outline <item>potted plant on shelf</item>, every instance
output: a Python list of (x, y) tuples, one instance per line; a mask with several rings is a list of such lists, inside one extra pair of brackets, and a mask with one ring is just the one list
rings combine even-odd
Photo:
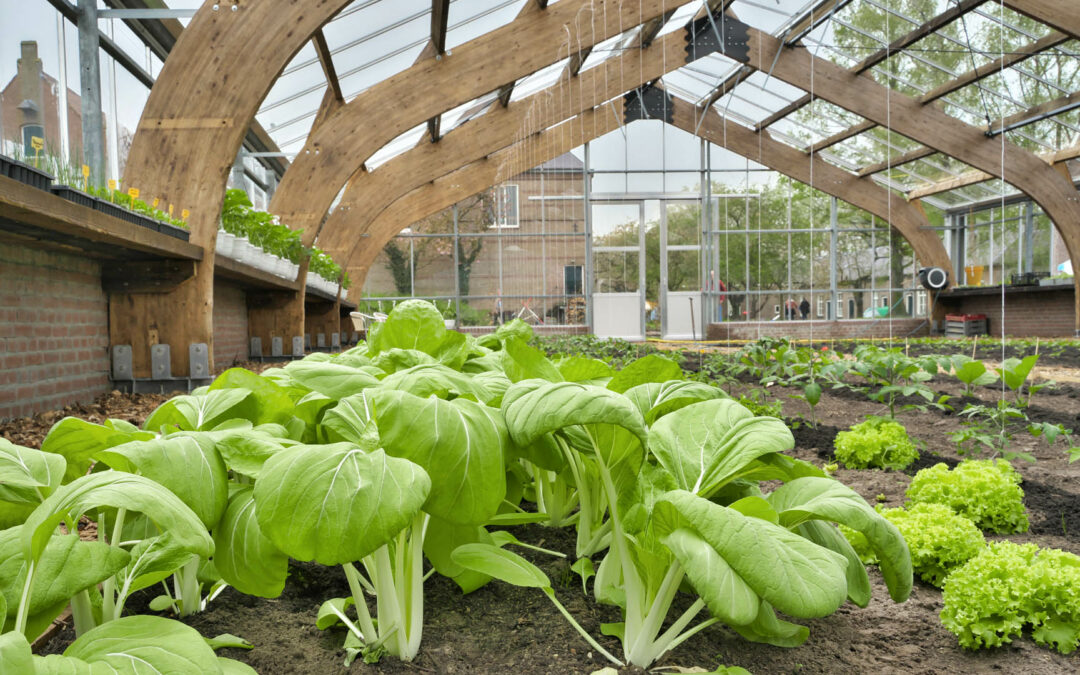
[(1065, 274), (1058, 274), (1048, 278), (1040, 279), (1038, 284), (1041, 286), (1069, 286), (1073, 285), (1073, 275)]

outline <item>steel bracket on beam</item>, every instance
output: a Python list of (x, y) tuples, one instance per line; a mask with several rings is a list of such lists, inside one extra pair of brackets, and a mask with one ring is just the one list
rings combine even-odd
[(626, 124), (636, 120), (653, 119), (663, 120), (668, 123), (673, 123), (673, 103), (672, 96), (663, 89), (650, 85), (631, 90), (624, 97), (624, 120)]
[(132, 360), (132, 349), (131, 345), (114, 345), (112, 348), (112, 360), (111, 375), (113, 380), (131, 380), (133, 371)]
[(749, 36), (746, 24), (720, 13), (711, 17), (707, 15), (688, 24), (686, 28), (686, 62), (690, 63), (714, 52), (719, 52), (732, 59), (742, 63), (749, 63)]
[(152, 371), (151, 378), (155, 380), (164, 380), (172, 378), (171, 369), (171, 361), (170, 346), (167, 344), (156, 344), (151, 347), (151, 363)]
[(189, 357), (191, 365), (191, 375), (187, 377), (175, 377), (171, 376), (170, 346), (166, 344), (156, 344), (151, 346), (151, 362), (152, 372), (150, 378), (137, 378), (133, 377), (132, 356), (132, 347), (128, 345), (113, 345), (111, 349), (112, 360), (111, 380), (118, 389), (134, 393), (167, 393), (175, 391), (190, 391), (197, 387), (209, 384), (213, 381), (208, 362), (209, 347), (204, 343), (194, 343), (189, 346)]
[(208, 345), (205, 343), (193, 343), (189, 345), (189, 379), (195, 380), (209, 378), (211, 375), (208, 358), (209, 354)]

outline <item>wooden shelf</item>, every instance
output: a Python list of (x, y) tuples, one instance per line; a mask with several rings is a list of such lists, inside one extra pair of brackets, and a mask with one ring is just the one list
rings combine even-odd
[(277, 291), (297, 292), (298, 287), (295, 281), (286, 279), (219, 254), (215, 258), (215, 276), (231, 281), (244, 288)]
[(53, 194), (0, 175), (0, 230), (15, 239), (46, 248), (76, 250), (96, 258), (132, 260), (162, 258), (203, 260), (203, 248), (190, 243), (111, 216), (91, 208), (76, 204)]

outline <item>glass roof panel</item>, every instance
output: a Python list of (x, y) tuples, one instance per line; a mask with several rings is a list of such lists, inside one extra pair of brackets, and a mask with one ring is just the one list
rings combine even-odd
[(770, 33), (775, 33), (782, 27), (789, 23), (793, 16), (800, 16), (819, 0), (735, 0), (731, 5), (731, 11), (742, 21), (754, 27)]
[(569, 59), (563, 59), (520, 80), (516, 84), (511, 95), (510, 101), (517, 101), (556, 84), (564, 75)]
[[(450, 3), (446, 44), (447, 51), (513, 21), (527, 0), (464, 0), (455, 0)], [(430, 9), (431, 0), (424, 0)]]
[(371, 156), (365, 164), (369, 170), (375, 169), (382, 164), (416, 146), (427, 131), (427, 123), (425, 122), (409, 130), (392, 140)]
[(468, 102), (442, 115), (440, 126), (443, 134), (473, 119), (480, 117), (487, 111), (497, 98), (497, 92), (493, 92)]

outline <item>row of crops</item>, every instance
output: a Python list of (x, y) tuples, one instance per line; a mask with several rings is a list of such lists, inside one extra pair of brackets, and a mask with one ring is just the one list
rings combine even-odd
[[(1029, 592), (1013, 620), (1040, 641), (1070, 652), (1080, 640), (1080, 603), (1061, 589), (1080, 580), (1080, 557), (1005, 543), (984, 547), (980, 528), (1020, 528), (1020, 520), (963, 511), (992, 506), (978, 491), (992, 482), (958, 469), (912, 482), (910, 509), (876, 509), (830, 474), (832, 470), (788, 455), (795, 442), (789, 427), (754, 400), (734, 400), (715, 382), (745, 375), (798, 387), (812, 411), (824, 387), (864, 387), (890, 414), (871, 421), (882, 452), (852, 451), (869, 466), (904, 463), (892, 445), (900, 435), (881, 426), (907, 405), (949, 405), (923, 390), (927, 379), (901, 364), (911, 360), (899, 351), (851, 360), (784, 344), (760, 344), (688, 378), (677, 362), (654, 353), (613, 368), (609, 361), (575, 354), (550, 358), (530, 343), (530, 327), (515, 321), (480, 339), (446, 330), (440, 313), (430, 303), (405, 301), (360, 346), (337, 355), (320, 354), (257, 374), (233, 368), (203, 389), (167, 401), (140, 428), (116, 419), (97, 425), (71, 417), (56, 423), (38, 450), (0, 442), (0, 572), (0, 662), (20, 673), (98, 672), (253, 672), (248, 665), (215, 655), (216, 648), (245, 645), (241, 635), (202, 636), (181, 620), (214, 604), (227, 586), (250, 596), (275, 599), (286, 589), (290, 559), (343, 568), (350, 597), (324, 598), (316, 626), (344, 628), (346, 660), (415, 659), (423, 639), (425, 582), (433, 573), (452, 579), (465, 594), (492, 583), (529, 587), (550, 599), (588, 647), (614, 664), (646, 667), (686, 640), (720, 622), (752, 642), (795, 647), (811, 637), (800, 621), (830, 615), (847, 601), (865, 607), (872, 598), (866, 564), (878, 565), (892, 600), (902, 603), (911, 592), (914, 574), (946, 588), (946, 624), (966, 647), (998, 644), (1011, 635), (996, 605), (949, 604), (951, 578), (961, 599), (983, 598), (998, 565), (1027, 560)], [(593, 601), (618, 608), (621, 621), (602, 627), (620, 648), (605, 648), (556, 597), (550, 578), (516, 551), (541, 548), (515, 538), (512, 527), (529, 522), (574, 530), (575, 570)], [(69, 606), (77, 637), (62, 655), (36, 656), (29, 645)], [(1005, 485), (1004, 501), (1019, 482), (1006, 461), (980, 460), (969, 465)], [(153, 614), (133, 615), (124, 609), (134, 594), (150, 595)], [(1011, 405), (1029, 404), (1033, 388), (1021, 385)], [(934, 490), (962, 478), (975, 486), (964, 490)], [(951, 526), (947, 517), (969, 518), (970, 526)]]

